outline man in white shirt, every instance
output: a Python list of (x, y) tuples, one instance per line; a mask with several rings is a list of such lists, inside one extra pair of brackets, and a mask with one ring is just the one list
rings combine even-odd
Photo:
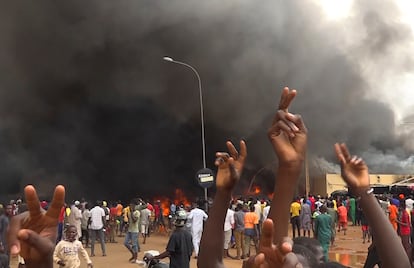
[(106, 253), (104, 236), (105, 216), (105, 212), (103, 208), (101, 207), (102, 203), (101, 201), (97, 201), (95, 207), (89, 211), (91, 216), (90, 219), (91, 242), (91, 257), (95, 256), (94, 251), (94, 246), (96, 239), (97, 235), (98, 237), (101, 245), (102, 255), (106, 257)]
[(202, 201), (201, 203), (200, 201), (197, 207), (191, 210), (189, 216), (188, 214), (188, 219), (192, 220), (191, 231), (195, 255), (195, 259), (196, 258), (198, 257), (199, 249), (200, 242), (203, 230), (203, 225), (205, 220), (207, 220), (208, 216), (204, 211), (198, 208), (198, 206), (203, 206), (202, 205)]
[(231, 240), (232, 234), (232, 230), (234, 227), (235, 220), (234, 219), (234, 211), (229, 208), (227, 210), (226, 217), (224, 223), (224, 258), (229, 257), (233, 259), (235, 259), (229, 253), (229, 245)]

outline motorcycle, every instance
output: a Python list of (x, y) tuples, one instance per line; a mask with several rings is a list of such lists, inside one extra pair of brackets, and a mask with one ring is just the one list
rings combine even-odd
[(159, 251), (151, 250), (144, 252), (143, 262), (145, 262), (144, 268), (169, 268), (169, 264), (167, 263), (161, 262), (160, 260), (156, 259), (151, 259), (152, 256), (156, 256), (160, 254)]

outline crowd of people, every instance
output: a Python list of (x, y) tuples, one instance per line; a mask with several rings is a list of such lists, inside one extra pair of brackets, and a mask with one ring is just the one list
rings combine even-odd
[[(158, 255), (145, 256), (149, 262), (166, 258), (170, 259), (169, 268), (188, 268), (191, 256), (197, 259), (197, 266), (201, 268), (225, 267), (223, 258), (242, 259), (242, 267), (250, 268), (281, 267), (343, 267), (338, 263), (330, 262), (328, 256), (329, 247), (334, 243), (336, 232), (343, 232), (345, 236), (349, 220), (354, 225), (361, 224), (364, 240), (372, 240), (365, 267), (411, 267), (411, 223), (412, 199), (404, 196), (388, 199), (382, 197), (377, 200), (370, 185), (367, 165), (360, 157), (351, 155), (345, 144), (335, 144), (334, 149), (341, 166), (341, 174), (352, 195), (341, 199), (307, 196), (291, 199), (295, 194), (307, 148), (307, 129), (301, 116), (288, 111), (290, 104), (296, 96), (296, 91), (284, 87), (278, 108), (268, 131), (268, 137), (278, 160), (273, 199), (265, 202), (258, 200), (232, 200), (234, 187), (240, 179), (247, 157), (247, 143), (241, 139), (238, 150), (231, 141), (226, 142), (227, 152), (217, 152), (215, 163), (217, 167), (216, 193), (208, 214), (202, 210), (202, 203), (194, 207), (174, 207), (171, 222), (174, 226), (165, 251)], [(133, 199), (125, 208), (119, 201), (109, 205), (99, 200), (92, 209), (82, 200), (65, 206), (65, 188), (57, 185), (51, 203), (40, 202), (34, 187), (29, 184), (24, 191), (26, 204), (7, 204), (0, 220), (1, 241), (4, 249), (0, 257), (3, 267), (8, 267), (8, 255), (20, 255), (27, 268), (51, 268), (55, 262), (62, 267), (80, 267), (79, 254), (84, 258), (89, 267), (94, 266), (85, 248), (90, 247), (90, 257), (95, 256), (95, 241), (100, 241), (102, 255), (107, 256), (105, 242), (116, 242), (117, 235), (125, 235), (124, 245), (131, 254), (130, 262), (137, 262), (140, 238), (144, 244), (156, 222), (156, 226), (165, 225), (164, 221), (158, 221), (162, 216), (159, 201), (153, 205), (140, 199)], [(237, 255), (232, 257), (228, 252), (234, 238)], [(292, 238), (288, 236), (289, 221), (292, 227)]]

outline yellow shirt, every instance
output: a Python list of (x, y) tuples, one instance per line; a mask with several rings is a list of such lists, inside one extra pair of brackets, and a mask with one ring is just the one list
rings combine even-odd
[(128, 206), (124, 208), (124, 212), (123, 216), (124, 218), (124, 222), (128, 222), (128, 215), (130, 212), (129, 206)]
[(291, 217), (299, 216), (300, 214), (301, 205), (297, 202), (296, 201), (292, 203), (290, 209)]

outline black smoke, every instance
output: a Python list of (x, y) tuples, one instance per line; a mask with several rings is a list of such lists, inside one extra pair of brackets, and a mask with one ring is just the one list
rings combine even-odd
[[(238, 191), (246, 189), (255, 173), (265, 166), (271, 166), (275, 158), (266, 137), (266, 131), (277, 103), (280, 89), (286, 85), (299, 89), (299, 95), (291, 110), (303, 114), (310, 132), (309, 154), (333, 161), (332, 144), (337, 141), (346, 141), (355, 153), (371, 152), (370, 156), (376, 170), (381, 171), (383, 161), (396, 161), (385, 171), (390, 172), (402, 171), (398, 161), (409, 159), (410, 151), (405, 139), (395, 133), (395, 114), (387, 101), (372, 97), (375, 89), (364, 71), (365, 63), (382, 63), (396, 54), (413, 37), (409, 27), (394, 19), (399, 14), (390, 1), (383, 7), (374, 3), (354, 4), (354, 17), (347, 25), (356, 28), (360, 34), (353, 45), (342, 44), (341, 24), (326, 20), (320, 7), (310, 1), (114, 1), (93, 1), (39, 2), (1, 1), (0, 20), (0, 171), (3, 193), (17, 193), (28, 183), (34, 183), (45, 194), (57, 183), (66, 184), (70, 198), (127, 198), (134, 196), (170, 195), (175, 188), (183, 188), (189, 196), (203, 195), (193, 175), (202, 165), (199, 96), (196, 77), (188, 68), (162, 61), (162, 56), (169, 56), (197, 67), (202, 79), (206, 128), (207, 166), (214, 169), (214, 151), (223, 150), (226, 138), (236, 142), (241, 138), (246, 139), (249, 147), (249, 163)], [(395, 65), (389, 74), (412, 70), (412, 58), (405, 56), (404, 63)], [(272, 175), (267, 175), (262, 180), (271, 185)]]

